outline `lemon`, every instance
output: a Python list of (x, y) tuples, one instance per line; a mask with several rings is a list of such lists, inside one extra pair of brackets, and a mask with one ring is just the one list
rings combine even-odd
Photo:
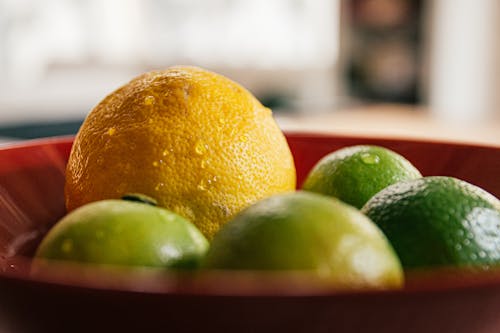
[(500, 200), (476, 186), (452, 177), (436, 176), (407, 181), (392, 185), (378, 193), (361, 210), (374, 221), (386, 235), (399, 256), (404, 267), (413, 269), (440, 266), (496, 266), (500, 264)]
[(400, 263), (391, 246), (383, 234), (372, 221), (356, 209), (338, 200), (317, 194), (301, 191), (294, 193), (276, 195), (258, 202), (244, 210), (222, 228), (213, 240), (203, 264), (204, 268), (238, 270), (309, 271), (330, 279), (340, 287), (372, 287), (391, 288), (400, 287), (403, 282), (403, 275)]
[(134, 79), (108, 96), (93, 109), (83, 123), (75, 139), (67, 166), (65, 192), (66, 207), (70, 211), (89, 202), (106, 199), (119, 198), (126, 193), (142, 193), (155, 199), (159, 206), (165, 207), (192, 221), (206, 237), (211, 238), (221, 226), (243, 208), (261, 199), (277, 193), (295, 190), (296, 175), (293, 158), (285, 138), (272, 116), (271, 110), (262, 106), (254, 96), (238, 84), (218, 74), (195, 67), (172, 67), (165, 70), (146, 73)]
[(327, 155), (318, 162), (309, 173), (304, 182), (302, 189), (335, 197), (358, 208), (362, 207), (373, 195), (389, 185), (405, 180), (420, 178), (421, 174), (411, 163), (402, 156), (384, 147), (359, 145), (343, 148)]

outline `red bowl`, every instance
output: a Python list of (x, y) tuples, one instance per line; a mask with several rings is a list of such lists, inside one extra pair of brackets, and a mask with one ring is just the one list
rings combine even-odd
[[(155, 329), (182, 331), (245, 331), (362, 332), (369, 331), (392, 332), (500, 332), (500, 271), (476, 272), (453, 269), (408, 273), (405, 289), (396, 291), (372, 290), (340, 291), (319, 278), (301, 273), (220, 272), (172, 273), (150, 269), (109, 268), (62, 264), (35, 275), (30, 274), (30, 258), (43, 235), (65, 213), (63, 195), (65, 166), (73, 138), (50, 138), (0, 148), (0, 331), (4, 332), (147, 331)], [(315, 162), (329, 152), (348, 145), (373, 144), (388, 147), (407, 157), (425, 175), (449, 175), (468, 181), (500, 197), (500, 148), (484, 146), (439, 142), (306, 134), (288, 134), (287, 138), (295, 158), (299, 185)]]

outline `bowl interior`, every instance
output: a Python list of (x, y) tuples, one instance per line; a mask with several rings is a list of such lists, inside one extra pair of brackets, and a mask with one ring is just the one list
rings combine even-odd
[[(72, 141), (72, 137), (63, 137), (32, 141), (0, 149), (0, 275), (8, 275), (20, 278), (29, 278), (29, 260), (44, 234), (65, 214), (64, 201), (64, 180), (65, 166), (70, 152)], [(340, 136), (288, 133), (287, 138), (295, 160), (299, 187), (310, 169), (322, 156), (342, 147), (359, 144), (381, 145), (400, 153), (413, 163), (425, 175), (443, 175), (457, 177), (479, 186), (496, 196), (500, 197), (500, 178), (497, 173), (500, 168), (500, 149), (495, 147), (480, 146), (454, 143)], [(489, 274), (486, 280), (500, 282), (499, 274)], [(108, 285), (115, 283), (102, 277), (94, 283)], [(275, 288), (280, 284), (281, 277), (276, 277)], [(55, 280), (60, 281), (61, 274), (56, 275)], [(429, 281), (427, 275), (419, 281)], [(66, 277), (65, 281), (69, 283), (75, 282)], [(80, 271), (76, 276), (87, 275)], [(220, 282), (221, 274), (216, 277)], [(249, 283), (247, 276), (243, 279)]]

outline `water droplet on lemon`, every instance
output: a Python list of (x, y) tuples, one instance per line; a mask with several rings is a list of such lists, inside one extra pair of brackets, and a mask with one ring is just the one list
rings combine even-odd
[(198, 190), (202, 191), (206, 191), (207, 189), (206, 184), (202, 179), (202, 182), (201, 180), (197, 186)]
[(208, 150), (208, 146), (203, 142), (202, 141), (198, 141), (195, 145), (195, 150), (196, 154), (201, 155), (205, 154)]
[(206, 191), (207, 190), (211, 187), (217, 182), (218, 178), (217, 176), (213, 176), (213, 177), (205, 179), (200, 180), (200, 181), (197, 186), (198, 189), (202, 191)]
[(154, 96), (146, 96), (144, 99), (144, 105), (152, 105), (156, 103), (156, 100)]

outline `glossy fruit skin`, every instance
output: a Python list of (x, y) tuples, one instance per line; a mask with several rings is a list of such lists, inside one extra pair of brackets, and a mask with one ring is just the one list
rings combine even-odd
[(317, 194), (300, 192), (273, 196), (256, 203), (240, 213), (231, 221), (225, 225), (215, 237), (204, 261), (203, 267), (210, 269), (292, 271), (313, 271), (334, 281), (340, 286), (361, 286), (400, 287), (403, 281), (402, 269), (398, 260), (386, 238), (374, 224), (356, 209), (335, 199)]
[(196, 268), (208, 249), (208, 242), (197, 228), (184, 218), (165, 209), (146, 204), (121, 200), (104, 200), (85, 205), (68, 214), (55, 225), (45, 237), (37, 250), (35, 257), (41, 259), (67, 260), (86, 263), (116, 265), (157, 267), (187, 269)]
[(440, 266), (494, 266), (500, 264), (500, 201), (485, 191), (469, 183), (450, 177), (436, 176), (407, 181), (393, 185), (376, 194), (361, 210), (376, 223), (386, 235), (400, 258), (404, 268), (411, 269)]
[(293, 158), (285, 138), (272, 116), (271, 110), (263, 106), (252, 94), (236, 83), (218, 74), (194, 67), (176, 67), (146, 73), (134, 79), (108, 96), (91, 111), (82, 125), (75, 139), (67, 165), (65, 191), (66, 208), (70, 211), (89, 202), (106, 199), (120, 198), (124, 193), (142, 193), (155, 199), (159, 205), (180, 214), (192, 222), (209, 238), (236, 213), (253, 202), (274, 194), (295, 190), (296, 174)]
[(358, 145), (340, 149), (325, 156), (311, 169), (301, 189), (335, 197), (360, 209), (371, 197), (384, 188), (399, 181), (420, 178), (421, 174), (411, 163), (402, 156), (384, 147)]

